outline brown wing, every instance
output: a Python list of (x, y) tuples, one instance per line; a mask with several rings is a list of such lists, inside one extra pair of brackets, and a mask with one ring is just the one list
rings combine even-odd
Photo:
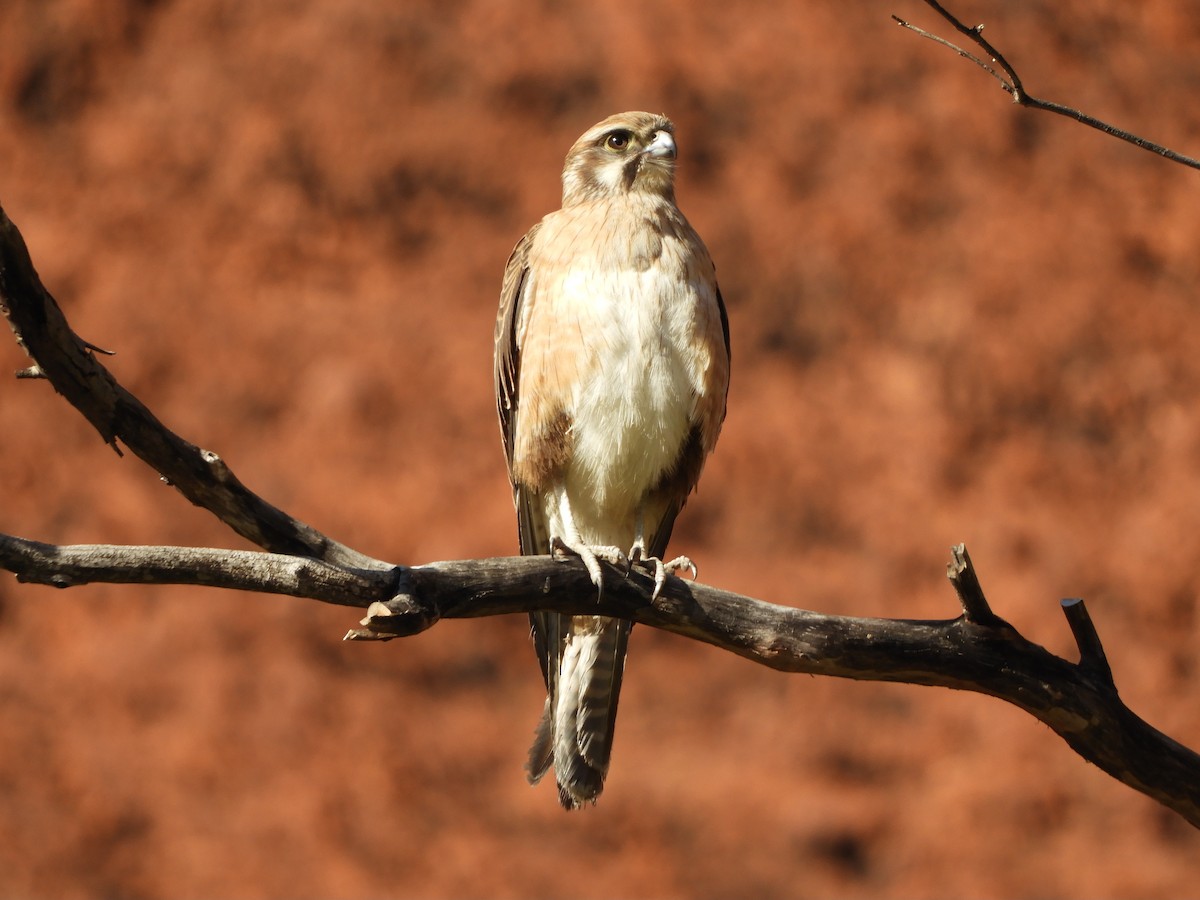
[[(726, 368), (727, 372), (731, 371), (731, 349), (728, 317), (726, 307), (720, 290), (719, 285), (714, 285), (716, 292), (716, 298), (718, 306), (724, 341), (725, 349)], [(727, 400), (729, 381), (727, 377), (725, 389), (725, 396)]]
[[(718, 284), (713, 284), (719, 316), (724, 353), (723, 365), (714, 365), (710, 373), (710, 379), (723, 380), (723, 384), (710, 382), (710, 389), (715, 388), (720, 392), (718, 404), (713, 408), (710, 420), (704, 423), (708, 432), (706, 445), (703, 449), (704, 454), (711, 453), (726, 415), (727, 400), (730, 380), (731, 362), (731, 352), (728, 317), (724, 301)], [(688, 493), (696, 486), (696, 480), (692, 480), (688, 486)], [(695, 474), (697, 480), (700, 472), (698, 467)]]
[[(519, 546), (523, 555), (549, 553), (549, 538), (543, 514), (534, 505), (529, 490), (518, 483), (512, 474), (517, 419), (519, 408), (520, 348), (517, 342), (517, 329), (527, 280), (530, 248), (541, 224), (529, 231), (516, 245), (509, 258), (504, 275), (495, 330), (494, 378), (497, 409), (504, 449), (517, 509)], [(550, 613), (534, 613), (530, 616), (536, 652), (548, 687), (553, 692), (552, 682), (558, 671), (558, 653), (569, 619)], [(530, 762), (531, 776), (537, 768), (538, 777), (545, 771), (545, 765), (536, 765)]]
[(508, 260), (503, 281), (495, 331), (494, 376), (497, 409), (505, 455), (517, 509), (520, 550), (525, 555), (549, 553), (549, 537), (543, 515), (535, 511), (529, 489), (520, 483), (513, 472), (517, 425), (520, 408), (519, 392), (521, 353), (517, 338), (517, 330), (528, 280), (530, 248), (541, 224), (535, 226), (517, 243)]
[(517, 344), (517, 324), (519, 320), (521, 302), (528, 275), (529, 249), (541, 225), (535, 226), (517, 243), (509, 257), (504, 274), (495, 329), (494, 370), (495, 397), (505, 455), (511, 476), (513, 458), (520, 364), (520, 350)]

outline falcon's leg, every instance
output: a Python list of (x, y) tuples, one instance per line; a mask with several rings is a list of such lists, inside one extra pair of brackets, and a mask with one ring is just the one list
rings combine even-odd
[(553, 534), (549, 543), (552, 556), (557, 552), (568, 553), (578, 556), (584, 564), (598, 592), (598, 597), (603, 597), (603, 580), (599, 562), (607, 562), (617, 567), (627, 562), (625, 555), (617, 546), (589, 545), (582, 539), (575, 525), (568, 498), (564, 490), (559, 503), (559, 515), (564, 534)]
[(665, 584), (666, 575), (686, 570), (690, 570), (693, 580), (698, 576), (697, 568), (690, 558), (682, 555), (666, 562), (657, 557), (645, 556), (646, 550), (644, 504), (639, 504), (636, 514), (635, 525), (635, 540), (629, 554), (629, 569), (638, 564), (653, 570), (654, 586), (651, 601), (657, 600)]

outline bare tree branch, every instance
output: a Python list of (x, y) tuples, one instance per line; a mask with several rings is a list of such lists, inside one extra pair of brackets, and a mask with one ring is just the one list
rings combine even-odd
[(368, 569), (357, 569), (304, 557), (248, 551), (171, 546), (53, 545), (0, 534), (0, 567), (15, 573), (19, 581), (63, 588), (93, 583), (157, 584), (185, 584), (286, 595), (363, 609), (373, 602), (392, 598), (397, 592), (402, 569), (380, 563)]
[(16, 572), (20, 579), (63, 587), (90, 582), (184, 583), (290, 595), (368, 609), (362, 625), (345, 636), (351, 640), (386, 640), (419, 634), (443, 619), (474, 618), (539, 610), (617, 616), (709, 644), (782, 672), (945, 687), (990, 695), (1013, 704), (1048, 725), (1079, 754), (1115, 778), (1162, 803), (1200, 828), (1200, 756), (1145, 723), (1120, 701), (1098, 637), (1081, 600), (1064, 601), (1063, 607), (1082, 654), (1076, 665), (1027, 640), (990, 609), (964, 546), (955, 547), (947, 573), (960, 597), (964, 614), (956, 619), (931, 621), (833, 616), (765, 602), (672, 577), (658, 599), (652, 602), (653, 579), (639, 570), (629, 575), (607, 566), (602, 600), (579, 560), (556, 560), (546, 556), (453, 561), (383, 572), (355, 572), (308, 559), (250, 552), (170, 547), (53, 546), (0, 535), (0, 566)]
[(895, 15), (890, 17), (900, 26), (955, 51), (962, 57), (970, 60), (996, 79), (1017, 105), (1062, 115), (1143, 149), (1160, 155), (1169, 160), (1194, 168), (1200, 168), (1200, 160), (1179, 153), (1104, 122), (1075, 108), (1036, 98), (1027, 93), (1017, 71), (996, 48), (982, 36), (984, 25), (967, 26), (935, 0), (923, 0), (958, 31), (978, 45), (993, 64), (1003, 71), (1003, 75), (978, 56)]

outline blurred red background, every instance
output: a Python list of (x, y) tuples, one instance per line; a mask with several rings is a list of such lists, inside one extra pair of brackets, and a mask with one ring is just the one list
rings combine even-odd
[[(958, 613), (943, 571), (951, 543), (966, 541), (996, 611), (1053, 652), (1075, 658), (1058, 599), (1086, 597), (1127, 704), (1162, 731), (1200, 747), (1197, 683), (1200, 493), (1200, 186), (1194, 173), (1064, 120), (1019, 109), (975, 67), (893, 25), (889, 12), (947, 32), (919, 3), (580, 2), (8, 0), (0, 33), (0, 201), (24, 233), (41, 275), (82, 337), (119, 352), (108, 364), (172, 429), (223, 456), (247, 484), (294, 515), (372, 555), (403, 563), (515, 553), (515, 524), (490, 395), (492, 325), (501, 272), (511, 244), (558, 201), (560, 159), (579, 132), (610, 113), (638, 107), (672, 115), (681, 147), (678, 199), (716, 258), (733, 334), (734, 375), (725, 433), (672, 543), (698, 560), (704, 582), (829, 613), (941, 618)], [(60, 897), (1177, 897), (1195, 893), (1200, 837), (1179, 818), (1087, 765), (1037, 721), (993, 699), (941, 690), (786, 676), (648, 628), (634, 632), (610, 785), (597, 808), (567, 816), (548, 785), (529, 789), (520, 770), (543, 693), (523, 618), (446, 622), (415, 639), (375, 646), (341, 643), (355, 612), (292, 599), (181, 588), (101, 586), (57, 591), (0, 579), (0, 895)], [(1167, 0), (1001, 4), (973, 0), (957, 10), (1007, 52), (1031, 89), (1188, 152), (1200, 152), (1200, 8)], [(0, 530), (46, 541), (244, 546), (131, 457), (119, 460), (46, 384), (0, 379)], [(0, 349), (0, 371), (27, 364), (11, 340)]]

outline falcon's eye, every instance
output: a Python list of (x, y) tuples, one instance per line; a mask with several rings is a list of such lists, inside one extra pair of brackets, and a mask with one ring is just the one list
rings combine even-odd
[(615, 152), (622, 152), (629, 146), (632, 139), (631, 132), (624, 130), (619, 130), (611, 133), (605, 138), (604, 145), (606, 149)]

